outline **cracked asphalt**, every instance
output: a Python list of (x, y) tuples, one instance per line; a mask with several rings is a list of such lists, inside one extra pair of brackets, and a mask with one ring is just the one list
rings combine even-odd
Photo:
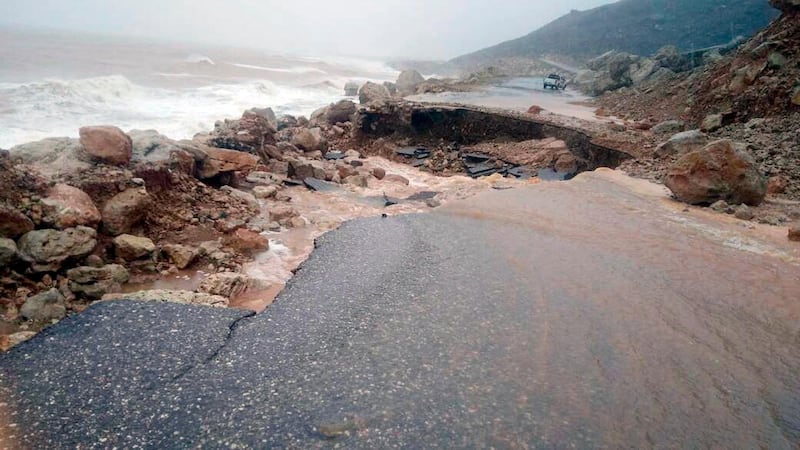
[(356, 220), (327, 235), (272, 307), (262, 314), (169, 304), (122, 301), (99, 303), (0, 356), (0, 414), (6, 413), (5, 445), (26, 448), (445, 448), (710, 448), (797, 448), (800, 443), (800, 273), (797, 251), (726, 218), (721, 222), (695, 210), (686, 212), (656, 192), (602, 173), (581, 175), (573, 181), (485, 194), (426, 214)]

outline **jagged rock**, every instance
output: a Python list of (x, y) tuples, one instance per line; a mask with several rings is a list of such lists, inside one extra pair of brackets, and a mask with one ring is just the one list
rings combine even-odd
[(128, 134), (132, 142), (132, 160), (136, 161), (149, 162), (165, 161), (170, 160), (172, 152), (181, 150), (180, 146), (174, 141), (154, 130), (131, 130)]
[(712, 143), (701, 150), (688, 153), (682, 157), (669, 169), (665, 178), (665, 184), (679, 200), (691, 204), (710, 204), (720, 199), (735, 204), (759, 205), (763, 200), (767, 191), (767, 179), (760, 173), (752, 156), (741, 146), (727, 140), (721, 140)]
[(269, 239), (257, 233), (248, 230), (244, 228), (240, 228), (230, 235), (226, 237), (226, 244), (242, 253), (254, 253), (252, 252), (267, 250), (269, 247)]
[(276, 186), (272, 185), (270, 186), (257, 186), (253, 189), (253, 193), (256, 198), (261, 199), (267, 199), (273, 197), (277, 193), (278, 189)]
[(180, 290), (149, 290), (130, 293), (120, 294), (110, 294), (103, 296), (102, 301), (123, 300), (164, 302), (199, 305), (215, 307), (227, 307), (229, 304), (229, 299), (223, 296)]
[(362, 104), (366, 104), (376, 102), (382, 102), (391, 99), (391, 95), (386, 87), (382, 85), (371, 82), (368, 82), (362, 86), (359, 91), (359, 102)]
[(246, 178), (246, 181), (257, 185), (266, 186), (278, 185), (282, 183), (282, 179), (269, 172), (254, 171), (249, 173)]
[(272, 109), (268, 107), (262, 108), (258, 108), (254, 107), (249, 110), (248, 111), (253, 113), (266, 119), (269, 123), (273, 129), (277, 131), (277, 117), (275, 113)]
[(704, 118), (700, 127), (700, 130), (706, 132), (712, 132), (717, 130), (722, 127), (723, 123), (723, 118), (722, 114), (711, 114)]
[(102, 219), (105, 230), (110, 234), (114, 236), (127, 233), (145, 217), (147, 210), (151, 204), (151, 198), (144, 187), (127, 189), (108, 200), (102, 210)]
[(63, 230), (46, 229), (30, 231), (20, 238), (17, 244), (21, 258), (31, 264), (34, 272), (57, 271), (63, 262), (69, 259), (83, 258), (92, 252), (97, 243), (95, 229), (80, 226)]
[(54, 320), (60, 320), (66, 316), (66, 308), (64, 304), (64, 296), (56, 289), (54, 288), (47, 291), (29, 298), (25, 302), (20, 310), (20, 315), (27, 320), (44, 322)]
[(6, 238), (0, 238), (0, 269), (4, 268), (13, 262), (17, 257), (17, 248), (16, 244), (13, 240)]
[(184, 245), (174, 244), (169, 244), (162, 247), (162, 251), (177, 268), (183, 270), (190, 266), (200, 254), (200, 250), (197, 248)]
[(26, 215), (15, 209), (7, 205), (0, 203), (0, 237), (15, 239), (34, 229), (34, 223)]
[(753, 219), (755, 217), (755, 213), (746, 205), (742, 204), (735, 209), (734, 216), (739, 219), (748, 221)]
[(359, 87), (360, 87), (358, 83), (354, 82), (351, 81), (346, 83), (344, 88), (345, 94), (345, 96), (356, 96), (358, 95)]
[(145, 237), (135, 236), (127, 234), (123, 234), (113, 239), (116, 255), (127, 261), (131, 261), (151, 255), (155, 250), (155, 244), (149, 239)]
[(289, 205), (281, 205), (273, 207), (269, 211), (269, 215), (270, 221), (279, 222), (283, 220), (298, 216), (298, 212), (294, 208)]
[(657, 72), (660, 67), (659, 62), (648, 58), (642, 58), (641, 60), (631, 65), (629, 69), (631, 82), (634, 84), (638, 84), (650, 78), (653, 74)]
[(578, 160), (573, 154), (569, 153), (564, 153), (559, 156), (554, 164), (554, 168), (557, 172), (562, 173), (576, 173), (578, 169)]
[(329, 124), (334, 125), (337, 123), (349, 122), (355, 113), (357, 108), (355, 103), (349, 100), (342, 100), (331, 105), (326, 109), (325, 116), (326, 119)]
[(323, 140), (320, 128), (315, 128), (311, 129), (301, 129), (296, 132), (292, 138), (291, 144), (305, 151), (314, 151), (323, 149)]
[(396, 84), (388, 81), (384, 81), (382, 84), (387, 90), (391, 96), (395, 96), (398, 92), (398, 89)]
[(221, 173), (239, 171), (249, 171), (255, 169), (259, 162), (259, 157), (255, 155), (241, 151), (223, 149), (219, 148), (203, 146), (199, 148), (208, 156), (200, 171), (200, 178), (206, 179), (215, 177)]
[(211, 146), (226, 149), (249, 152), (259, 149), (264, 145), (275, 143), (274, 135), (277, 131), (277, 124), (264, 114), (250, 110), (244, 112), (241, 118), (237, 120), (227, 120), (216, 123), (214, 131), (208, 141)]
[(288, 159), (289, 167), (289, 175), (301, 181), (311, 177), (320, 179), (324, 179), (325, 175), (325, 169), (324, 164), (320, 161), (309, 160), (304, 158), (299, 158), (295, 159)]
[(130, 277), (128, 270), (123, 266), (115, 264), (111, 264), (101, 267), (82, 266), (74, 268), (67, 271), (68, 284), (70, 291), (79, 296), (93, 300), (99, 300), (105, 295), (119, 290), (123, 284), (128, 282)]
[(0, 351), (6, 351), (30, 339), (38, 333), (31, 331), (21, 331), (19, 332), (13, 333), (7, 336), (7, 341), (4, 343), (0, 343)]
[(662, 157), (669, 155), (678, 154), (678, 155), (701, 149), (707, 145), (709, 141), (707, 136), (698, 130), (690, 130), (673, 135), (669, 140), (661, 144), (656, 148), (655, 152), (657, 156)]
[(418, 85), (425, 81), (425, 79), (417, 70), (406, 70), (401, 72), (395, 84), (398, 92), (401, 95), (407, 95), (416, 94)]
[(88, 170), (92, 165), (79, 140), (72, 138), (49, 138), (38, 141), (19, 145), (10, 149), (10, 154), (16, 158), (20, 158), (26, 164), (34, 165), (43, 175), (50, 176), (65, 174), (76, 174)]
[(396, 174), (388, 174), (384, 177), (384, 181), (408, 185), (410, 184), (410, 181), (406, 178)]
[(229, 272), (225, 272), (210, 275), (202, 281), (198, 290), (200, 292), (230, 298), (241, 293), (246, 289), (248, 279), (244, 274)]
[(245, 203), (252, 208), (259, 209), (259, 202), (253, 194), (236, 189), (229, 186), (223, 186), (220, 190), (226, 193), (232, 197), (237, 199)]
[(789, 227), (788, 234), (788, 240), (796, 242), (800, 242), (800, 223), (794, 223)]
[(683, 131), (685, 127), (685, 123), (680, 120), (668, 120), (660, 123), (652, 127), (652, 132), (658, 134), (671, 134), (678, 133)]
[(368, 186), (369, 176), (365, 175), (359, 175), (353, 175), (346, 177), (343, 181), (344, 183), (363, 188), (367, 188)]
[(687, 56), (683, 55), (677, 47), (673, 45), (668, 45), (659, 49), (653, 57), (653, 60), (657, 62), (659, 66), (675, 72), (680, 72), (689, 69), (691, 66), (691, 62)]
[(132, 157), (132, 142), (131, 138), (118, 128), (113, 126), (88, 126), (80, 128), (79, 132), (81, 144), (87, 153), (105, 163), (113, 165), (125, 165), (129, 163)]
[(57, 184), (50, 189), (47, 197), (42, 200), (45, 214), (44, 222), (59, 229), (70, 228), (81, 225), (94, 227), (101, 221), (101, 217), (100, 213), (87, 193), (77, 188), (64, 184)]

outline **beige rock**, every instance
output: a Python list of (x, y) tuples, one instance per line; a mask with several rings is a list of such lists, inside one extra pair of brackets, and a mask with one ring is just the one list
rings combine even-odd
[(80, 226), (63, 230), (46, 229), (30, 231), (20, 238), (17, 244), (20, 256), (24, 260), (32, 264), (31, 269), (36, 272), (57, 271), (63, 263), (69, 259), (77, 259), (82, 258), (90, 254), (97, 244), (96, 238), (97, 234), (94, 229)]
[(26, 215), (10, 206), (0, 203), (0, 237), (15, 239), (34, 229), (34, 223)]
[(113, 165), (125, 165), (130, 162), (132, 155), (132, 142), (130, 137), (117, 127), (109, 126), (90, 126), (80, 128), (79, 132), (80, 136), (80, 141), (87, 153), (104, 162)]
[(151, 255), (155, 250), (155, 244), (149, 238), (125, 234), (116, 237), (113, 241), (115, 248), (116, 255), (128, 261), (139, 259)]
[(64, 184), (57, 184), (50, 189), (47, 197), (42, 200), (44, 206), (47, 219), (46, 221), (59, 229), (70, 228), (81, 225), (95, 227), (101, 220), (101, 216), (99, 211), (89, 196), (83, 191), (77, 188)]
[(248, 279), (244, 274), (229, 272), (225, 272), (210, 275), (203, 280), (198, 290), (200, 292), (230, 298), (243, 292), (247, 286)]
[(130, 293), (120, 294), (108, 294), (102, 297), (103, 301), (123, 300), (164, 302), (199, 305), (215, 307), (227, 307), (229, 304), (229, 299), (225, 297), (206, 293), (198, 293), (190, 291), (180, 290), (148, 290)]
[(106, 202), (102, 210), (102, 219), (104, 228), (112, 235), (116, 236), (128, 232), (145, 217), (147, 211), (151, 203), (151, 198), (144, 187), (128, 189), (116, 195)]
[(185, 269), (191, 265), (200, 254), (200, 250), (197, 248), (184, 245), (174, 244), (170, 244), (162, 247), (162, 251), (178, 269)]

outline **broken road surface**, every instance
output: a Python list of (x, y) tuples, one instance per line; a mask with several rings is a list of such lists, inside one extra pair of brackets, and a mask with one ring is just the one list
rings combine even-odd
[(750, 230), (732, 218), (682, 206), (668, 199), (661, 188), (605, 171), (582, 174), (572, 181), (485, 193), (426, 214), (355, 220), (320, 239), (318, 248), (270, 309), (260, 315), (179, 305), (125, 302), (99, 303), (0, 356), (1, 439), (32, 447), (130, 448), (219, 447), (317, 447), (340, 443), (344, 448), (425, 447), (683, 447), (796, 448), (800, 442), (800, 302), (799, 252), (767, 228)]

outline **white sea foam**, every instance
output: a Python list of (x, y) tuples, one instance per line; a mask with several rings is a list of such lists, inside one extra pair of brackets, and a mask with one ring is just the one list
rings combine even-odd
[(316, 68), (310, 67), (301, 67), (279, 68), (275, 68), (246, 64), (235, 63), (231, 63), (231, 65), (241, 68), (265, 71), (271, 72), (288, 73), (294, 73), (298, 74), (311, 73), (327, 74), (327, 72)]
[(0, 113), (0, 148), (7, 148), (22, 143), (53, 136), (77, 136), (78, 127), (93, 124), (113, 124), (125, 130), (136, 128), (155, 129), (175, 139), (189, 138), (199, 132), (209, 131), (216, 120), (228, 117), (238, 117), (246, 108), (271, 106), (278, 114), (309, 115), (313, 110), (341, 98), (341, 90), (334, 87), (300, 88), (280, 86), (266, 80), (237, 83), (222, 83), (193, 88), (178, 89), (145, 87), (133, 83), (122, 75), (73, 80), (51, 80), (21, 85), (0, 87), (0, 103), (5, 107)]

